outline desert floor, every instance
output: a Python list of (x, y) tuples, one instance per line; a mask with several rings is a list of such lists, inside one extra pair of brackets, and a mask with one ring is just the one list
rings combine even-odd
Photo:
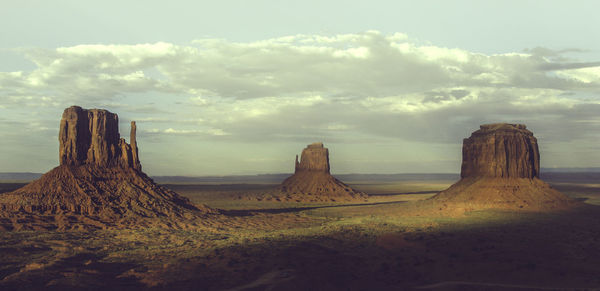
[[(569, 179), (550, 183), (557, 189), (570, 196), (585, 202), (585, 206), (569, 212), (539, 213), (480, 211), (451, 216), (422, 214), (414, 209), (415, 201), (425, 199), (448, 187), (454, 181), (407, 181), (391, 183), (355, 182), (350, 185), (371, 195), (368, 202), (354, 204), (305, 204), (250, 200), (246, 198), (274, 186), (267, 184), (208, 185), (170, 184), (166, 186), (198, 203), (221, 209), (227, 218), (207, 223), (205, 228), (192, 231), (158, 229), (77, 231), (62, 232), (48, 231), (0, 232), (0, 289), (44, 290), (94, 289), (105, 290), (135, 289), (182, 290), (503, 290), (600, 289), (600, 181)], [(0, 184), (0, 192), (12, 190), (23, 184)]]

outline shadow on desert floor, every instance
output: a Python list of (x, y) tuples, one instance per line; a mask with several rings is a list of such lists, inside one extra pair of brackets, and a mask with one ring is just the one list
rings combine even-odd
[[(414, 204), (403, 201), (377, 201), (369, 203), (322, 205), (301, 204), (295, 207), (265, 203), (256, 209), (223, 210), (229, 222), (202, 230), (179, 230), (157, 229), (85, 231), (0, 232), (0, 289), (7, 290), (91, 290), (287, 290), (409, 290), (421, 287), (426, 290), (508, 290), (519, 288), (528, 290), (559, 289), (592, 289), (600, 286), (600, 206), (588, 205), (569, 212), (541, 213), (478, 211), (457, 217), (415, 215), (408, 212)], [(597, 199), (600, 188), (564, 188), (560, 190), (578, 195), (577, 199)], [(240, 200), (226, 200), (223, 204), (236, 203)], [(428, 195), (415, 195), (417, 199)]]
[[(213, 285), (208, 278), (193, 277), (198, 285), (206, 285), (207, 289), (256, 290), (403, 290), (417, 288), (440, 290), (506, 290), (516, 286), (530, 290), (556, 288), (600, 288), (600, 278), (596, 277), (600, 270), (600, 211), (600, 207), (589, 206), (570, 212), (537, 214), (533, 213), (478, 212), (452, 222), (434, 219), (405, 217), (406, 223), (396, 223), (392, 220), (372, 221), (362, 219), (363, 223), (338, 225), (318, 235), (292, 236), (223, 248), (191, 260), (192, 274), (202, 274), (208, 268), (224, 277), (237, 278), (222, 285)], [(185, 289), (187, 283), (179, 287)]]
[[(274, 214), (285, 213), (298, 212), (308, 210), (330, 208), (353, 207), (382, 205), (399, 204), (408, 202), (406, 201), (390, 201), (388, 202), (359, 203), (347, 204), (328, 205), (312, 206), (293, 207), (285, 208), (280, 208), (258, 209), (242, 209), (220, 210), (220, 212), (226, 215), (231, 216), (250, 216), (254, 213), (265, 213)], [(304, 202), (303, 205), (307, 205)]]
[[(405, 290), (419, 287), (436, 290), (506, 290), (507, 286), (523, 286), (528, 289), (559, 288), (596, 288), (600, 286), (600, 207), (591, 205), (569, 212), (536, 214), (492, 211), (477, 211), (458, 219), (405, 216), (398, 205), (388, 204), (344, 205), (324, 208), (329, 212), (344, 213), (354, 205), (353, 211), (363, 211), (366, 215), (321, 223), (305, 229), (292, 225), (281, 230), (263, 231), (246, 228), (228, 228), (211, 235), (199, 232), (158, 230), (91, 232), (38, 232), (4, 233), (2, 256), (17, 259), (29, 256), (29, 264), (19, 267), (3, 267), (4, 278), (0, 286), (8, 290), (73, 289), (103, 289), (207, 290)], [(395, 211), (396, 215), (379, 215), (377, 211)], [(264, 216), (271, 221), (287, 213)], [(24, 244), (37, 248), (18, 248)]]

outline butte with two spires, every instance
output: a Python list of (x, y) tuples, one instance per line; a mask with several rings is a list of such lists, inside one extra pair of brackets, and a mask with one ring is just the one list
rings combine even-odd
[(64, 110), (60, 123), (59, 136), (59, 166), (46, 173), (40, 178), (23, 187), (12, 192), (0, 195), (0, 227), (6, 229), (57, 229), (120, 228), (154, 226), (162, 226), (172, 228), (186, 228), (195, 226), (209, 215), (217, 215), (216, 211), (203, 205), (195, 205), (187, 198), (156, 184), (143, 172), (138, 156), (135, 121), (131, 123), (130, 144), (120, 137), (118, 126), (118, 116), (106, 110), (96, 109), (87, 110), (77, 106), (73, 106)]
[(367, 199), (367, 195), (350, 187), (334, 177), (330, 174), (329, 150), (323, 146), (323, 142), (309, 144), (302, 152), (299, 162), (296, 155), (295, 168), (295, 173), (291, 176), (284, 180), (279, 188), (281, 200), (289, 201), (319, 202), (336, 201), (363, 201)]

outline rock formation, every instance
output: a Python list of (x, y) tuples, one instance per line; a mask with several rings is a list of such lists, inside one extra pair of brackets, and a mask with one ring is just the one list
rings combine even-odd
[(60, 165), (38, 179), (18, 190), (0, 195), (0, 228), (11, 229), (34, 229), (38, 228), (53, 229), (127, 227), (140, 227), (150, 225), (174, 227), (187, 227), (195, 224), (188, 220), (215, 212), (207, 207), (193, 204), (186, 198), (156, 184), (143, 172), (138, 156), (135, 121), (131, 123), (130, 145), (120, 137), (118, 127), (118, 115), (105, 110), (95, 109), (88, 110), (73, 106), (64, 110), (60, 124), (59, 137), (59, 155)]
[(281, 185), (278, 190), (277, 200), (305, 202), (346, 201), (363, 201), (367, 198), (366, 194), (355, 190), (337, 179), (330, 174), (329, 155), (328, 149), (326, 149), (321, 142), (308, 145), (302, 152), (300, 161), (298, 161), (298, 156), (296, 156), (295, 169), (295, 173), (284, 181)]
[(461, 177), (493, 177), (516, 178), (527, 178), (531, 179), (539, 177), (539, 154), (537, 140), (529, 130), (527, 130), (525, 125), (519, 124), (512, 124), (500, 123), (480, 126), (480, 130), (473, 132), (470, 138), (464, 139), (463, 144), (463, 160), (461, 168)]
[(298, 155), (296, 155), (295, 169), (295, 173), (307, 171), (310, 172), (321, 172), (329, 174), (330, 172), (329, 157), (329, 153), (328, 149), (324, 147), (322, 143), (319, 142), (308, 145), (302, 152), (301, 155), (301, 162), (298, 161)]
[(516, 124), (499, 123), (483, 125), (468, 138), (464, 139), (462, 152), (463, 158), (461, 169), (461, 180), (430, 199), (434, 201), (455, 207), (470, 209), (492, 208), (538, 210), (563, 209), (571, 207), (575, 202), (539, 179), (540, 159), (537, 140), (524, 124)]
[(127, 168), (131, 168), (142, 171), (138, 156), (136, 138), (136, 125), (133, 120), (131, 124), (130, 144), (126, 143), (125, 139), (120, 138), (118, 127), (118, 116), (106, 110), (96, 109), (87, 110), (77, 106), (72, 106), (64, 111), (60, 124), (59, 137), (59, 155), (60, 165), (78, 166), (86, 164), (101, 167), (121, 166)]

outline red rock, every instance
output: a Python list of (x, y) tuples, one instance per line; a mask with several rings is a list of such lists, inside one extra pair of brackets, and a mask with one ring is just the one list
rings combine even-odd
[(461, 169), (461, 180), (456, 183), (446, 190), (439, 193), (430, 199), (441, 204), (446, 208), (482, 209), (486, 208), (517, 209), (540, 211), (556, 209), (568, 209), (578, 204), (539, 179), (540, 159), (537, 141), (532, 132), (526, 129), (526, 125), (518, 124), (499, 123), (483, 125), (468, 138), (463, 140), (463, 159)]
[(461, 177), (474, 177), (472, 176), (530, 178), (539, 177), (539, 154), (537, 140), (529, 130), (527, 130), (525, 125), (519, 124), (513, 124), (500, 123), (496, 124), (481, 125), (479, 130), (473, 132), (471, 136), (463, 141), (463, 160), (461, 170)]
[(321, 142), (308, 145), (302, 152), (300, 161), (298, 161), (298, 156), (296, 156), (295, 169), (295, 174), (287, 178), (281, 185), (276, 195), (276, 200), (306, 202), (343, 201), (363, 201), (367, 199), (367, 195), (350, 187), (337, 179), (330, 174), (329, 153)]
[(73, 106), (65, 110), (60, 123), (59, 140), (60, 165), (24, 187), (0, 196), (0, 217), (9, 218), (0, 220), (4, 222), (11, 221), (12, 225), (0, 225), (5, 229), (38, 229), (109, 228), (158, 226), (173, 228), (187, 228), (196, 224), (195, 220), (217, 212), (203, 205), (195, 205), (190, 200), (154, 183), (154, 181), (141, 171), (136, 140), (136, 122), (131, 122), (130, 144), (120, 137), (118, 127), (118, 116), (105, 110), (95, 109), (88, 110)]
[(139, 155), (137, 145), (136, 137), (136, 133), (137, 129), (135, 121), (131, 121), (130, 139), (131, 147), (132, 160), (131, 163), (132, 168), (142, 171), (141, 165), (139, 159)]
[(127, 144), (125, 140), (120, 137), (118, 126), (118, 116), (106, 110), (96, 109), (87, 110), (77, 106), (73, 106), (65, 109), (60, 123), (59, 138), (59, 159), (61, 165), (96, 165), (102, 167), (116, 166), (129, 167), (133, 168), (137, 170), (142, 170), (138, 157), (136, 138), (136, 127), (135, 122), (131, 122), (131, 130), (130, 141), (132, 145)]
[(329, 153), (327, 148), (325, 148), (321, 142), (317, 142), (309, 145), (302, 151), (301, 157), (301, 161), (298, 163), (298, 156), (296, 156), (296, 162), (295, 173), (305, 171), (330, 173), (329, 157)]

